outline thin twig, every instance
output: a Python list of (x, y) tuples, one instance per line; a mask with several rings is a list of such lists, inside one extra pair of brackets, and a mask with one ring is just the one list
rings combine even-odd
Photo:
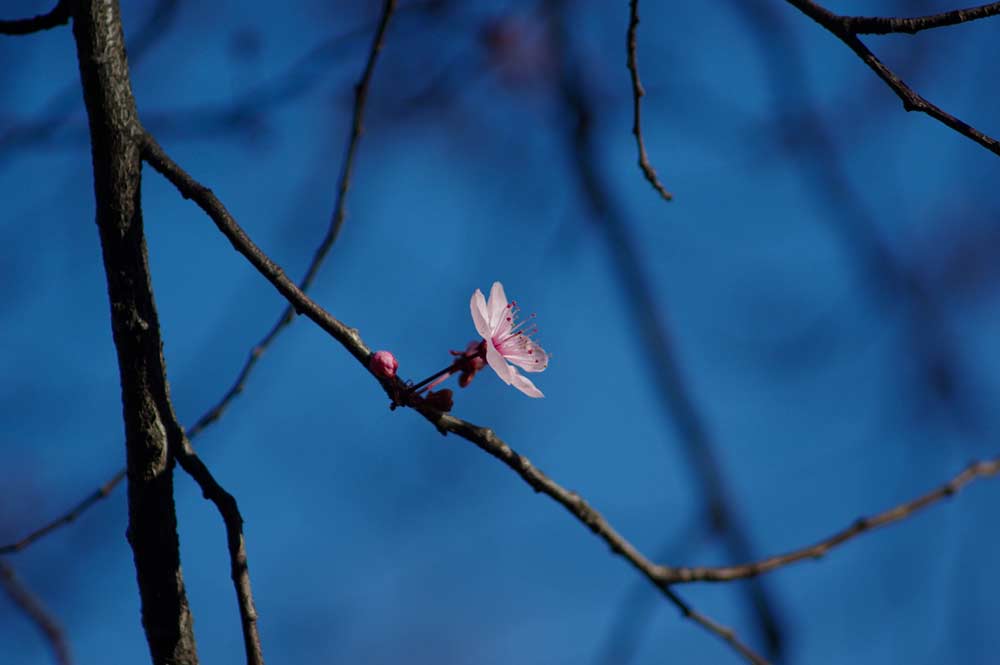
[(670, 201), (674, 198), (661, 183), (655, 170), (649, 161), (644, 142), (641, 126), (641, 107), (640, 100), (645, 94), (639, 75), (637, 59), (637, 30), (639, 22), (638, 7), (638, 0), (630, 0), (630, 19), (627, 34), (627, 65), (631, 78), (633, 98), (633, 125), (632, 132), (635, 137), (638, 153), (638, 164), (648, 182), (666, 201)]
[(4, 561), (0, 561), (0, 584), (11, 599), (36, 625), (43, 634), (53, 652), (55, 661), (60, 665), (70, 665), (72, 661), (68, 645), (63, 631), (57, 622), (48, 612), (41, 603), (17, 577), (12, 567)]
[[(417, 410), (443, 433), (452, 432), (468, 440), (507, 465), (536, 491), (544, 493), (559, 503), (647, 577), (682, 613), (727, 643), (756, 665), (768, 662), (746, 645), (729, 629), (695, 611), (673, 592), (666, 580), (669, 569), (653, 564), (612, 528), (610, 524), (580, 496), (563, 488), (537, 469), (524, 457), (515, 452), (489, 429), (477, 426), (452, 416), (424, 407)], [(306, 316), (340, 343), (367, 370), (371, 351), (356, 330), (339, 321), (307, 296), (247, 235), (212, 191), (195, 180), (170, 158), (148, 133), (142, 135), (144, 159), (174, 185), (182, 196), (193, 201), (208, 215), (237, 251), (245, 257), (292, 305), (296, 312)], [(398, 377), (393, 380), (379, 379), (390, 398), (407, 387)]]
[[(315, 279), (324, 260), (338, 237), (346, 216), (346, 204), (358, 146), (363, 130), (363, 118), (369, 89), (377, 58), (382, 48), (388, 23), (396, 8), (396, 0), (386, 0), (362, 75), (356, 86), (352, 118), (352, 129), (348, 138), (338, 184), (334, 208), (327, 231), (318, 246), (304, 276), (298, 286), (304, 292), (308, 291)], [(188, 432), (189, 437), (193, 437), (219, 418), (235, 397), (241, 393), (251, 372), (261, 356), (268, 348), (283, 329), (293, 321), (295, 312), (292, 306), (288, 304), (267, 333), (252, 347), (246, 360), (235, 381), (219, 401), (195, 422)]]
[[(906, 111), (919, 111), (931, 117), (996, 154), (1000, 156), (1000, 142), (936, 106), (915, 92), (871, 52), (857, 36), (856, 26), (858, 20), (862, 26), (874, 27), (872, 18), (840, 16), (830, 11), (811, 0), (785, 0), (825, 28), (853, 50), (858, 57), (876, 73), (901, 100)], [(997, 13), (997, 9), (991, 4), (988, 8), (991, 14), (983, 13), (975, 18), (980, 18)], [(955, 23), (942, 23), (940, 25), (950, 25)], [(935, 17), (923, 17), (927, 20)]]
[(265, 665), (257, 625), (257, 614), (253, 599), (249, 574), (243, 526), (243, 519), (236, 501), (215, 479), (207, 467), (197, 455), (185, 436), (177, 456), (178, 463), (198, 484), (205, 498), (211, 501), (217, 508), (225, 523), (231, 568), (231, 576), (236, 593), (240, 616), (246, 656), (248, 665)]
[[(375, 33), (364, 71), (355, 89), (355, 97), (352, 126), (338, 183), (336, 201), (327, 231), (319, 244), (299, 286), (303, 293), (309, 289), (338, 235), (346, 216), (346, 202), (358, 144), (363, 130), (362, 120), (376, 60), (384, 42), (384, 37), (388, 23), (396, 8), (396, 0), (388, 0), (385, 5)], [(244, 364), (233, 383), (220, 400), (206, 411), (187, 431), (188, 438), (193, 439), (218, 420), (233, 400), (241, 394), (251, 373), (261, 356), (277, 338), (280, 332), (294, 320), (294, 309), (290, 305), (285, 307), (277, 320), (264, 336), (252, 347)], [(123, 469), (67, 512), (15, 542), (0, 547), (0, 555), (18, 552), (49, 533), (76, 520), (83, 512), (106, 497), (124, 479), (125, 473)]]
[(6, 20), (0, 20), (0, 34), (13, 35), (25, 35), (50, 29), (67, 24), (70, 18), (70, 4), (68, 0), (59, 0), (55, 7), (47, 13), (24, 19)]
[(67, 512), (52, 521), (28, 534), (16, 542), (0, 547), (0, 555), (16, 553), (24, 549), (43, 537), (62, 526), (72, 523), (92, 505), (107, 497), (110, 493), (125, 477), (125, 471), (123, 468), (112, 478), (77, 504)]
[(862, 534), (902, 520), (918, 511), (953, 495), (977, 478), (992, 476), (1000, 472), (1000, 457), (973, 463), (945, 484), (917, 498), (870, 517), (858, 519), (848, 527), (810, 546), (755, 562), (733, 566), (713, 567), (670, 568), (666, 576), (676, 583), (702, 581), (717, 582), (748, 578), (772, 571), (778, 568), (807, 559), (819, 559), (832, 549)]
[[(599, 166), (601, 162), (595, 131), (595, 105), (584, 82), (585, 78), (574, 66), (560, 12), (556, 11), (553, 15), (554, 39), (561, 53), (560, 92), (565, 111), (562, 116), (569, 118), (568, 149), (573, 170), (588, 217), (599, 230), (614, 263), (623, 299), (627, 303), (636, 328), (642, 337), (645, 364), (650, 370), (650, 379), (659, 396), (663, 414), (677, 430), (682, 448), (697, 486), (706, 521), (721, 537), (731, 560), (743, 561), (755, 558), (750, 538), (735, 509), (717, 452), (719, 446), (688, 382), (663, 309), (627, 220)], [(774, 600), (762, 580), (739, 587), (738, 591), (745, 596), (759, 633), (773, 659), (781, 660), (783, 643), (782, 622)]]

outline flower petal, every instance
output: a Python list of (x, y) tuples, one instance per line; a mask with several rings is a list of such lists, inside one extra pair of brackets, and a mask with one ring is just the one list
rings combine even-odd
[(489, 340), (487, 340), (486, 349), (486, 360), (489, 365), (506, 384), (510, 385), (512, 380), (511, 376), (517, 376), (516, 370), (508, 364), (500, 353)]
[[(518, 345), (505, 345), (503, 354), (505, 359), (527, 372), (539, 372), (543, 371), (547, 368), (549, 357), (547, 353), (539, 346), (530, 339), (525, 338), (525, 343)], [(513, 347), (508, 350), (508, 346)]]
[(487, 342), (488, 347), (491, 343), (492, 331), (489, 324), (489, 318), (486, 300), (480, 290), (476, 289), (472, 296), (470, 303), (470, 309), (476, 330)]
[(544, 397), (543, 393), (526, 377), (514, 371), (512, 378), (511, 385), (530, 397), (536, 398), (540, 398)]
[(495, 281), (491, 288), (489, 299), (487, 306), (488, 318), (491, 332), (495, 335), (502, 322), (505, 321), (508, 315), (508, 302), (502, 285), (499, 281)]

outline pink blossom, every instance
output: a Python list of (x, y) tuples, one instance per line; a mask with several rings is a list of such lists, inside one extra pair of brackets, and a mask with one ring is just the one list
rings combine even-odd
[(384, 378), (391, 378), (395, 376), (399, 365), (397, 360), (390, 351), (380, 350), (373, 354), (369, 361), (369, 367), (372, 372), (378, 376)]
[(508, 303), (502, 284), (494, 281), (488, 302), (478, 288), (471, 297), (470, 308), (476, 329), (486, 342), (486, 360), (489, 365), (506, 384), (512, 385), (530, 397), (540, 398), (544, 396), (531, 381), (517, 371), (516, 366), (527, 372), (541, 372), (547, 367), (548, 355), (532, 338), (538, 328), (524, 329), (525, 324), (533, 318), (517, 323), (518, 310), (515, 302)]

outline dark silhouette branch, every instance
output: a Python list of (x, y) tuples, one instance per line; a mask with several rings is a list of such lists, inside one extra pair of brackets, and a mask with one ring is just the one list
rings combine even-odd
[[(386, 3), (378, 24), (366, 65), (355, 90), (355, 99), (352, 117), (352, 130), (348, 139), (338, 184), (335, 205), (327, 231), (318, 246), (303, 278), (298, 284), (303, 293), (310, 288), (335, 241), (346, 217), (346, 202), (358, 146), (363, 129), (363, 117), (369, 88), (378, 54), (381, 50), (387, 25), (396, 8), (396, 1)], [(258, 361), (283, 330), (294, 321), (294, 309), (289, 305), (284, 309), (268, 332), (252, 347), (244, 364), (233, 383), (223, 396), (187, 429), (188, 438), (193, 439), (218, 420), (234, 399), (240, 395)], [(15, 542), (0, 547), (0, 555), (19, 552), (47, 534), (74, 521), (90, 507), (106, 497), (125, 478), (125, 470), (121, 471), (67, 512)]]
[(648, 182), (666, 201), (670, 201), (674, 198), (661, 183), (655, 170), (649, 161), (644, 142), (641, 126), (641, 98), (645, 95), (645, 91), (640, 80), (637, 59), (637, 31), (639, 22), (638, 7), (638, 0), (630, 0), (630, 17), (626, 40), (627, 52), (627, 67), (630, 73), (632, 86), (633, 106), (633, 125), (632, 132), (635, 137), (638, 153), (638, 164)]
[[(566, 490), (536, 468), (524, 457), (515, 452), (489, 429), (480, 427), (450, 415), (424, 407), (417, 410), (443, 433), (454, 433), (471, 442), (511, 468), (534, 490), (545, 494), (559, 503), (650, 580), (682, 613), (724, 641), (756, 665), (768, 662), (739, 640), (733, 631), (694, 610), (675, 593), (664, 580), (667, 569), (652, 563), (619, 534), (602, 516), (577, 494)], [(371, 352), (356, 330), (339, 321), (307, 296), (246, 234), (210, 189), (195, 180), (170, 158), (148, 133), (142, 135), (143, 158), (174, 185), (183, 197), (191, 200), (208, 215), (237, 252), (243, 255), (292, 305), (296, 312), (307, 317), (336, 340), (368, 371)], [(397, 377), (393, 381), (378, 379), (390, 398), (406, 389), (405, 383)]]
[(955, 494), (977, 478), (992, 476), (1000, 472), (1000, 457), (990, 460), (973, 463), (945, 484), (917, 498), (870, 517), (860, 518), (848, 527), (825, 539), (807, 547), (751, 563), (732, 566), (712, 567), (671, 568), (669, 575), (675, 582), (692, 582), (701, 581), (718, 582), (749, 578), (769, 572), (787, 565), (808, 559), (819, 559), (832, 549), (862, 534), (900, 521), (919, 511)]
[(241, 621), (247, 665), (265, 665), (257, 625), (257, 615), (252, 594), (243, 529), (243, 519), (235, 498), (224, 489), (216, 480), (202, 460), (198, 457), (186, 437), (177, 456), (178, 463), (198, 484), (205, 498), (211, 501), (217, 508), (225, 524), (231, 568), (231, 577), (235, 588)]
[(70, 0), (59, 0), (55, 7), (47, 13), (24, 19), (6, 20), (0, 20), (0, 34), (13, 35), (26, 35), (54, 28), (68, 23), (71, 15)]
[[(1000, 155), (1000, 142), (943, 110), (919, 95), (873, 54), (857, 36), (858, 32), (855, 28), (860, 20), (862, 27), (876, 27), (873, 18), (851, 17), (837, 15), (811, 0), (786, 0), (791, 4), (825, 28), (853, 50), (857, 56), (877, 74), (901, 100), (906, 111), (919, 111), (935, 119), (957, 132), (981, 145), (995, 154)], [(987, 6), (990, 14), (984, 12), (975, 18), (980, 18), (997, 13), (994, 5)], [(955, 24), (941, 22), (941, 26)], [(924, 17), (925, 21), (935, 17)], [(923, 19), (909, 19), (918, 21)]]
[(61, 665), (71, 665), (72, 660), (63, 630), (42, 604), (17, 577), (13, 567), (0, 559), (0, 585), (15, 604), (20, 608), (22, 612), (32, 620), (42, 633), (52, 650), (55, 662)]
[(131, 88), (118, 0), (77, 0), (73, 23), (83, 94), (90, 126), (97, 227), (99, 231), (110, 305), (112, 335), (117, 353), (122, 396), (128, 483), (128, 539), (133, 551), (145, 633), (154, 665), (196, 665), (198, 661), (190, 612), (181, 570), (173, 487), (174, 456), (184, 436), (170, 399), (157, 312), (153, 296), (141, 210), (141, 147), (135, 103)]

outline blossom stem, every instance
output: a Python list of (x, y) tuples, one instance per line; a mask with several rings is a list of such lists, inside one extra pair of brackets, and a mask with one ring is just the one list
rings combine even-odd
[(455, 361), (448, 366), (409, 388), (402, 395), (404, 398), (409, 395), (419, 393), (424, 386), (444, 376), (449, 375), (462, 369), (463, 365), (473, 358), (480, 357), (485, 358), (485, 344), (481, 344), (477, 347), (475, 352), (457, 354)]

